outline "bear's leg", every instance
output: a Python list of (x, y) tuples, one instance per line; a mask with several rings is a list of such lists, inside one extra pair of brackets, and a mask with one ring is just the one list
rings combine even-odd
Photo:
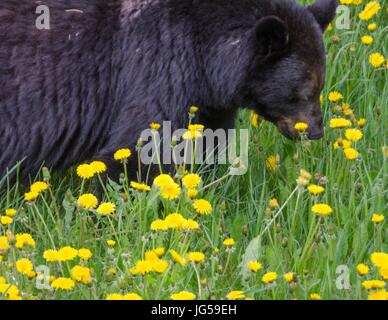
[[(155, 164), (146, 164), (141, 158), (139, 162), (139, 155), (136, 147), (143, 130), (148, 129), (148, 123), (152, 122), (145, 113), (138, 113), (135, 115), (129, 114), (128, 109), (121, 112), (122, 116), (116, 118), (114, 123), (112, 124), (110, 132), (103, 144), (91, 159), (102, 161), (106, 164), (108, 169), (106, 174), (111, 179), (115, 181), (119, 181), (120, 175), (124, 173), (124, 166), (123, 161), (117, 160), (114, 159), (114, 155), (117, 150), (125, 148), (129, 148), (131, 152), (131, 156), (125, 161), (127, 164), (126, 169), (129, 180), (147, 182), (152, 181), (153, 177), (159, 174), (159, 166)], [(163, 171), (168, 172), (167, 168), (163, 167)], [(132, 119), (130, 121), (126, 119)]]
[[(209, 114), (200, 114), (200, 123), (205, 125), (205, 129), (211, 129), (214, 135), (212, 136), (207, 136), (205, 133), (203, 144), (203, 158), (210, 162), (212, 170), (216, 170), (217, 165), (220, 159), (223, 159), (222, 154), (226, 151), (226, 147), (228, 144), (228, 140), (229, 134), (228, 130), (234, 129), (235, 125), (235, 121), (237, 110), (233, 109), (229, 109), (216, 113), (216, 112)], [(220, 130), (224, 130), (224, 134), (220, 134)], [(207, 139), (211, 139), (208, 142)]]
[(216, 112), (217, 111), (201, 114), (200, 117), (200, 123), (206, 126), (204, 127), (207, 128), (214, 130), (221, 129), (225, 130), (232, 129), (235, 127), (235, 120), (237, 112), (237, 110), (235, 109), (226, 109), (228, 110), (223, 110)]

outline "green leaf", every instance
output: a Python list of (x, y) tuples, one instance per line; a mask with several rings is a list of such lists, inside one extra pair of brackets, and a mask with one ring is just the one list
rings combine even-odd
[(261, 240), (260, 236), (258, 236), (253, 239), (252, 239), (248, 245), (244, 254), (243, 257), (242, 261), (240, 265), (242, 278), (244, 280), (248, 278), (250, 271), (247, 267), (247, 263), (250, 261), (258, 261), (260, 256), (261, 248)]

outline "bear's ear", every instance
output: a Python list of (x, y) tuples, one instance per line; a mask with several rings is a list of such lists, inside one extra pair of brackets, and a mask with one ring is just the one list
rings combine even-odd
[(256, 35), (260, 54), (268, 56), (282, 52), (287, 46), (289, 37), (287, 28), (285, 24), (282, 20), (275, 16), (266, 16), (258, 21), (256, 28)]
[(338, 0), (317, 0), (316, 3), (312, 4), (313, 5), (308, 6), (308, 10), (313, 14), (316, 20), (320, 26), (322, 31), (325, 31), (330, 22), (333, 20), (336, 14), (336, 9), (338, 4)]

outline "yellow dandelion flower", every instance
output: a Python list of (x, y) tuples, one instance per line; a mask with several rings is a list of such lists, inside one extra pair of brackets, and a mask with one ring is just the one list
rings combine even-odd
[(342, 128), (349, 127), (353, 124), (350, 121), (344, 118), (335, 118), (330, 120), (330, 128)]
[(366, 35), (361, 37), (361, 42), (366, 45), (371, 45), (369, 44), (373, 43), (374, 40), (372, 36)]
[(110, 247), (114, 247), (116, 243), (116, 242), (117, 241), (113, 240), (110, 239), (106, 241), (107, 245)]
[(186, 291), (182, 291), (178, 293), (176, 293), (171, 295), (170, 299), (173, 300), (194, 300), (196, 299), (196, 295), (190, 292)]
[(2, 252), (7, 251), (10, 247), (10, 245), (7, 237), (5, 236), (0, 236), (0, 252)]
[(377, 24), (375, 23), (370, 23), (367, 27), (367, 28), (369, 31), (373, 31), (376, 30), (377, 26)]
[(24, 194), (24, 200), (27, 201), (33, 201), (37, 199), (39, 195), (39, 193), (35, 191), (31, 191)]
[(207, 215), (212, 213), (212, 205), (207, 200), (203, 199), (198, 199), (193, 202), (193, 206), (197, 213), (201, 214), (202, 215)]
[(270, 208), (275, 209), (280, 207), (278, 202), (276, 198), (273, 198), (269, 200), (268, 204)]
[(87, 260), (91, 258), (92, 257), (92, 253), (89, 249), (83, 248), (82, 248), (78, 250), (78, 255), (81, 259), (86, 261)]
[(114, 204), (110, 202), (104, 202), (106, 203), (101, 203), (98, 207), (96, 211), (101, 215), (111, 215), (115, 212), (116, 208), (115, 204)]
[(275, 172), (280, 162), (280, 156), (278, 155), (270, 155), (266, 160), (266, 166), (270, 171)]
[(260, 271), (258, 270), (262, 269), (262, 264), (257, 261), (250, 261), (247, 263), (247, 267), (250, 271), (255, 272)]
[(345, 148), (344, 150), (344, 154), (347, 159), (349, 160), (353, 160), (357, 158), (358, 158), (359, 154), (354, 148)]
[(59, 277), (52, 282), (51, 285), (54, 289), (67, 290), (71, 290), (74, 288), (75, 284), (75, 283), (72, 279), (63, 277)]
[(191, 106), (189, 110), (190, 113), (195, 113), (200, 109), (196, 106)]
[(188, 129), (191, 131), (195, 130), (202, 131), (205, 129), (204, 125), (200, 124), (192, 124), (190, 125), (189, 125)]
[(379, 280), (367, 280), (363, 282), (362, 285), (365, 289), (370, 290), (379, 289), (383, 289), (385, 286), (386, 285), (385, 281)]
[(311, 209), (312, 212), (318, 215), (323, 216), (329, 215), (333, 212), (332, 208), (329, 205), (322, 203), (318, 204), (315, 204)]
[(17, 211), (15, 209), (9, 208), (10, 209), (6, 209), (5, 214), (6, 212), (6, 216), (13, 217), (16, 215)]
[(165, 253), (165, 249), (162, 247), (158, 248), (157, 248), (152, 251), (159, 257), (159, 258), (163, 256)]
[(283, 275), (284, 280), (288, 282), (289, 283), (290, 283), (294, 281), (295, 274), (293, 272), (289, 272)]
[(185, 266), (187, 262), (186, 263), (186, 259), (177, 252), (175, 250), (171, 249), (169, 252), (173, 261), (176, 263), (177, 263), (182, 266)]
[(107, 167), (105, 163), (101, 161), (94, 161), (90, 163), (90, 166), (94, 169), (95, 173), (99, 174), (105, 172), (107, 169)]
[(183, 185), (188, 189), (192, 189), (197, 187), (201, 182), (201, 178), (199, 175), (195, 174), (188, 174), (184, 176), (182, 180)]
[(49, 187), (47, 183), (42, 181), (38, 181), (34, 183), (30, 186), (30, 191), (40, 193), (48, 189), (48, 187)]
[(45, 250), (43, 254), (44, 259), (48, 262), (55, 262), (60, 260), (60, 257), (57, 250), (49, 249), (50, 250)]
[(384, 290), (378, 290), (380, 291), (373, 292), (369, 294), (368, 295), (368, 300), (388, 300), (388, 292)]
[(384, 220), (384, 215), (380, 214), (373, 214), (372, 218), (372, 222), (377, 224), (383, 222)]
[(342, 145), (343, 149), (346, 149), (351, 147), (352, 143), (353, 142), (345, 139), (342, 140)]
[(0, 223), (4, 225), (8, 225), (12, 223), (13, 222), (13, 218), (12, 218), (8, 216), (1, 216), (0, 219)]
[(77, 257), (79, 251), (69, 246), (65, 246), (67, 247), (64, 247), (59, 250), (58, 251), (58, 255), (59, 261), (70, 261)]
[(13, 295), (9, 294), (7, 297), (7, 300), (20, 301), (24, 299), (19, 295)]
[(252, 112), (251, 115), (251, 123), (254, 128), (259, 128), (260, 121), (260, 117), (256, 112)]
[(167, 261), (159, 259), (155, 259), (150, 261), (151, 263), (152, 270), (158, 273), (164, 273), (168, 269), (169, 265)]
[(77, 203), (80, 207), (82, 207), (86, 209), (92, 209), (97, 207), (98, 203), (98, 201), (96, 197), (92, 194), (83, 194), (78, 198)]
[(244, 299), (245, 297), (245, 295), (243, 291), (239, 290), (236, 290), (229, 292), (226, 297), (229, 300), (233, 300)]
[(194, 140), (202, 137), (203, 135), (201, 131), (199, 130), (192, 130), (188, 129), (183, 135), (182, 138), (185, 140)]
[(267, 272), (269, 273), (265, 273), (262, 278), (262, 282), (266, 284), (270, 283), (276, 280), (277, 278), (277, 273), (275, 272)]
[(169, 200), (174, 200), (179, 197), (180, 193), (181, 193), (181, 189), (177, 183), (172, 183), (170, 184), (160, 188), (160, 194), (162, 198)]
[(317, 195), (318, 195), (325, 191), (324, 187), (312, 184), (307, 187), (308, 190), (311, 194), (316, 196)]
[(353, 115), (353, 110), (351, 109), (349, 104), (347, 103), (343, 103), (341, 107), (342, 111), (342, 112), (345, 116), (349, 116)]
[(185, 220), (183, 216), (181, 214), (177, 213), (173, 213), (166, 216), (165, 220), (164, 220), (167, 225), (168, 228), (175, 229), (180, 229)]
[(124, 295), (114, 293), (107, 296), (106, 300), (143, 300), (141, 296), (135, 293), (128, 293)]
[(157, 130), (159, 130), (161, 126), (159, 123), (151, 123), (150, 125), (150, 129)]
[(388, 265), (387, 265), (385, 266), (384, 266), (380, 268), (379, 269), (379, 273), (381, 277), (385, 280), (388, 280)]
[(299, 176), (296, 180), (297, 185), (300, 186), (305, 186), (309, 184), (309, 180), (308, 180), (301, 176)]
[(135, 293), (128, 293), (123, 296), (123, 300), (143, 300), (143, 298), (139, 295)]
[(134, 189), (141, 191), (150, 191), (151, 189), (151, 187), (145, 184), (140, 183), (133, 181), (131, 181), (130, 184), (130, 186)]
[(362, 128), (364, 127), (366, 123), (366, 119), (365, 118), (361, 118), (357, 121), (357, 125), (361, 128)]
[(124, 300), (123, 297), (123, 295), (115, 293), (111, 294), (109, 294), (106, 298), (106, 300), (113, 301), (117, 301)]
[(151, 261), (152, 260), (158, 260), (159, 258), (158, 256), (154, 251), (150, 250), (148, 251), (146, 251), (144, 255), (145, 256), (145, 260)]
[(384, 64), (385, 59), (383, 55), (379, 53), (374, 53), (369, 56), (369, 62), (374, 68), (378, 68)]
[(168, 229), (169, 227), (167, 223), (164, 220), (158, 219), (152, 222), (150, 227), (152, 231), (164, 231)]
[(138, 260), (135, 267), (130, 269), (131, 274), (135, 275), (140, 274), (142, 274), (143, 275), (152, 271), (152, 265), (151, 261), (145, 260)]
[(188, 189), (187, 192), (187, 196), (192, 199), (193, 198), (194, 198), (198, 195), (198, 191), (195, 189)]
[(313, 300), (321, 300), (321, 296), (319, 294), (315, 293), (311, 293), (310, 295), (310, 299)]
[(93, 177), (94, 177), (95, 173), (96, 173), (94, 168), (91, 165), (87, 164), (82, 164), (77, 167), (77, 174), (80, 178), (85, 179), (89, 179)]
[(81, 265), (77, 265), (73, 267), (70, 272), (72, 277), (75, 281), (80, 282), (85, 284), (89, 284), (92, 282), (91, 271), (88, 267), (80, 266)]
[(200, 263), (204, 261), (205, 259), (205, 255), (201, 252), (190, 252), (189, 251), (188, 256), (189, 261), (196, 263)]
[(161, 174), (154, 179), (153, 184), (158, 187), (161, 188), (169, 185), (174, 183), (174, 181), (172, 177), (166, 174)]
[(342, 99), (343, 97), (343, 95), (337, 91), (333, 91), (328, 94), (328, 100), (331, 102), (336, 102)]
[(305, 132), (308, 128), (310, 126), (306, 123), (302, 122), (299, 122), (295, 124), (294, 127), (297, 131), (301, 132)]
[(223, 241), (223, 245), (228, 246), (226, 247), (231, 247), (235, 245), (235, 240), (232, 238), (228, 238)]
[(379, 252), (375, 252), (371, 254), (370, 258), (371, 260), (374, 265), (375, 266), (379, 268), (386, 266), (388, 266), (388, 255), (387, 253)]
[(23, 274), (28, 275), (33, 271), (33, 266), (32, 262), (28, 259), (26, 258), (21, 259), (17, 260), (16, 264), (16, 268), (18, 272)]
[(348, 129), (345, 131), (345, 135), (347, 139), (354, 142), (358, 141), (363, 137), (363, 133), (358, 129)]
[(367, 265), (363, 264), (358, 264), (357, 267), (357, 271), (360, 276), (363, 276), (368, 274), (369, 272), (369, 267)]
[(114, 153), (114, 159), (118, 161), (122, 161), (128, 159), (131, 155), (131, 150), (127, 148), (123, 148), (118, 150)]
[(18, 235), (17, 233), (15, 239), (16, 237), (15, 247), (19, 249), (21, 249), (27, 246), (34, 248), (35, 248), (35, 241), (31, 235), (27, 233), (19, 233)]
[(11, 298), (19, 295), (19, 290), (16, 286), (6, 283), (4, 278), (3, 277), (4, 281), (0, 281), (0, 294), (4, 294), (9, 301)]
[(359, 18), (362, 20), (366, 21), (371, 19), (380, 11), (381, 7), (381, 6), (378, 1), (371, 1), (367, 3), (365, 7), (359, 14)]
[(186, 220), (186, 218), (182, 223), (181, 228), (185, 230), (194, 230), (199, 229), (199, 223), (191, 219)]
[(326, 31), (330, 31), (333, 30), (333, 24), (331, 23), (329, 23), (326, 29)]

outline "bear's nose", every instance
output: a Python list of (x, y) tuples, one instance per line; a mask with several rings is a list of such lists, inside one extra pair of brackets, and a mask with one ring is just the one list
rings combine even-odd
[(309, 132), (308, 137), (310, 140), (317, 140), (322, 138), (324, 134), (324, 131), (322, 130), (319, 131)]
[(308, 134), (308, 138), (311, 140), (317, 140), (323, 137), (324, 133), (324, 129), (323, 125), (318, 125), (320, 126), (314, 126), (310, 128)]
[(312, 123), (308, 131), (308, 138), (311, 140), (317, 140), (323, 137), (324, 133), (323, 120), (323, 118), (321, 114), (320, 114), (314, 117), (313, 125)]

